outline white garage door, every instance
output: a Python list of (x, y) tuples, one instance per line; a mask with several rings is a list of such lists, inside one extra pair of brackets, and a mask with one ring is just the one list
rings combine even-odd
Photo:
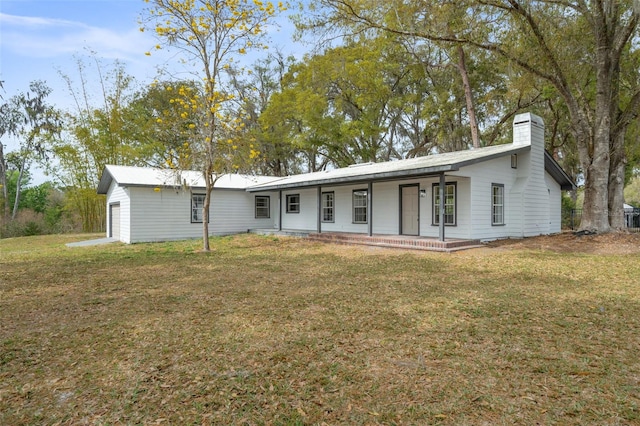
[(116, 239), (120, 239), (120, 204), (111, 204), (110, 207), (110, 225), (111, 223), (110, 232), (110, 237)]

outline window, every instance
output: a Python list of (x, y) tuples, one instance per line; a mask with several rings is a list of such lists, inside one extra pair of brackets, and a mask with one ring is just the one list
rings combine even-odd
[(298, 194), (290, 194), (286, 196), (286, 212), (289, 213), (299, 213), (300, 211), (300, 195)]
[(192, 194), (191, 201), (191, 223), (203, 223), (203, 210), (205, 198), (205, 194)]
[[(452, 226), (456, 225), (456, 183), (445, 183), (444, 200), (444, 224), (447, 225)], [(432, 186), (433, 192), (433, 225), (439, 225), (440, 194), (439, 193), (439, 184), (437, 183)]]
[(504, 216), (504, 185), (494, 183), (491, 187), (491, 203), (492, 225), (505, 225)]
[(270, 196), (255, 196), (255, 217), (258, 218), (266, 218), (266, 219), (270, 218)]
[(334, 222), (334, 213), (335, 199), (334, 192), (322, 192), (322, 222)]
[(368, 194), (366, 189), (364, 190), (353, 190), (353, 223), (367, 223), (367, 204)]

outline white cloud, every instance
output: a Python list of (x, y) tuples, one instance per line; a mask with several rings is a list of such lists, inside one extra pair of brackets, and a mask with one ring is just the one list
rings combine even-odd
[(71, 21), (56, 19), (39, 17), (21, 16), (5, 14), (0, 12), (0, 25), (7, 25), (21, 28), (28, 27), (36, 28), (41, 27), (51, 27), (74, 26), (78, 25), (78, 23)]
[(37, 17), (30, 17), (0, 14), (0, 22), (2, 26), (2, 50), (9, 51), (18, 56), (34, 58), (52, 58), (57, 56), (73, 54), (88, 49), (96, 52), (102, 57), (124, 59), (138, 57), (152, 46), (153, 40), (133, 26), (128, 31), (120, 31), (88, 25), (81, 22)]

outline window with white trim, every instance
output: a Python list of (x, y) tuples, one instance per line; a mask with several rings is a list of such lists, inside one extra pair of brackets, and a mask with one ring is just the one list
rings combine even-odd
[(491, 187), (491, 205), (492, 225), (505, 225), (504, 210), (504, 184), (499, 184), (493, 183)]
[(353, 190), (353, 223), (367, 223), (367, 208), (368, 192), (365, 188), (361, 190)]
[[(448, 226), (456, 226), (456, 183), (445, 183), (444, 200), (444, 224)], [(433, 195), (433, 218), (432, 225), (439, 225), (440, 217), (439, 213), (440, 205), (439, 183), (435, 183), (432, 187)]]
[(260, 219), (266, 219), (270, 218), (270, 196), (255, 196), (255, 218)]
[(288, 194), (286, 197), (286, 213), (300, 213), (300, 194)]
[(335, 192), (322, 192), (322, 222), (334, 222)]
[(192, 194), (191, 199), (191, 223), (203, 223), (203, 215), (205, 198), (205, 194)]

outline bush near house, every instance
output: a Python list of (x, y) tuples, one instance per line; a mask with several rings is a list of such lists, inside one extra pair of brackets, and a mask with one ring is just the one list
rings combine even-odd
[(640, 236), (633, 234), (579, 237), (565, 234), (554, 237), (500, 241), (483, 248), (450, 254), (428, 253), (318, 244), (300, 239), (247, 235), (212, 239), (213, 253), (200, 253), (200, 241), (65, 248), (63, 243), (93, 236), (52, 236), (9, 239), (0, 242), (0, 424), (444, 424), (635, 424), (640, 422), (639, 404), (640, 294), (636, 279), (640, 274)]

